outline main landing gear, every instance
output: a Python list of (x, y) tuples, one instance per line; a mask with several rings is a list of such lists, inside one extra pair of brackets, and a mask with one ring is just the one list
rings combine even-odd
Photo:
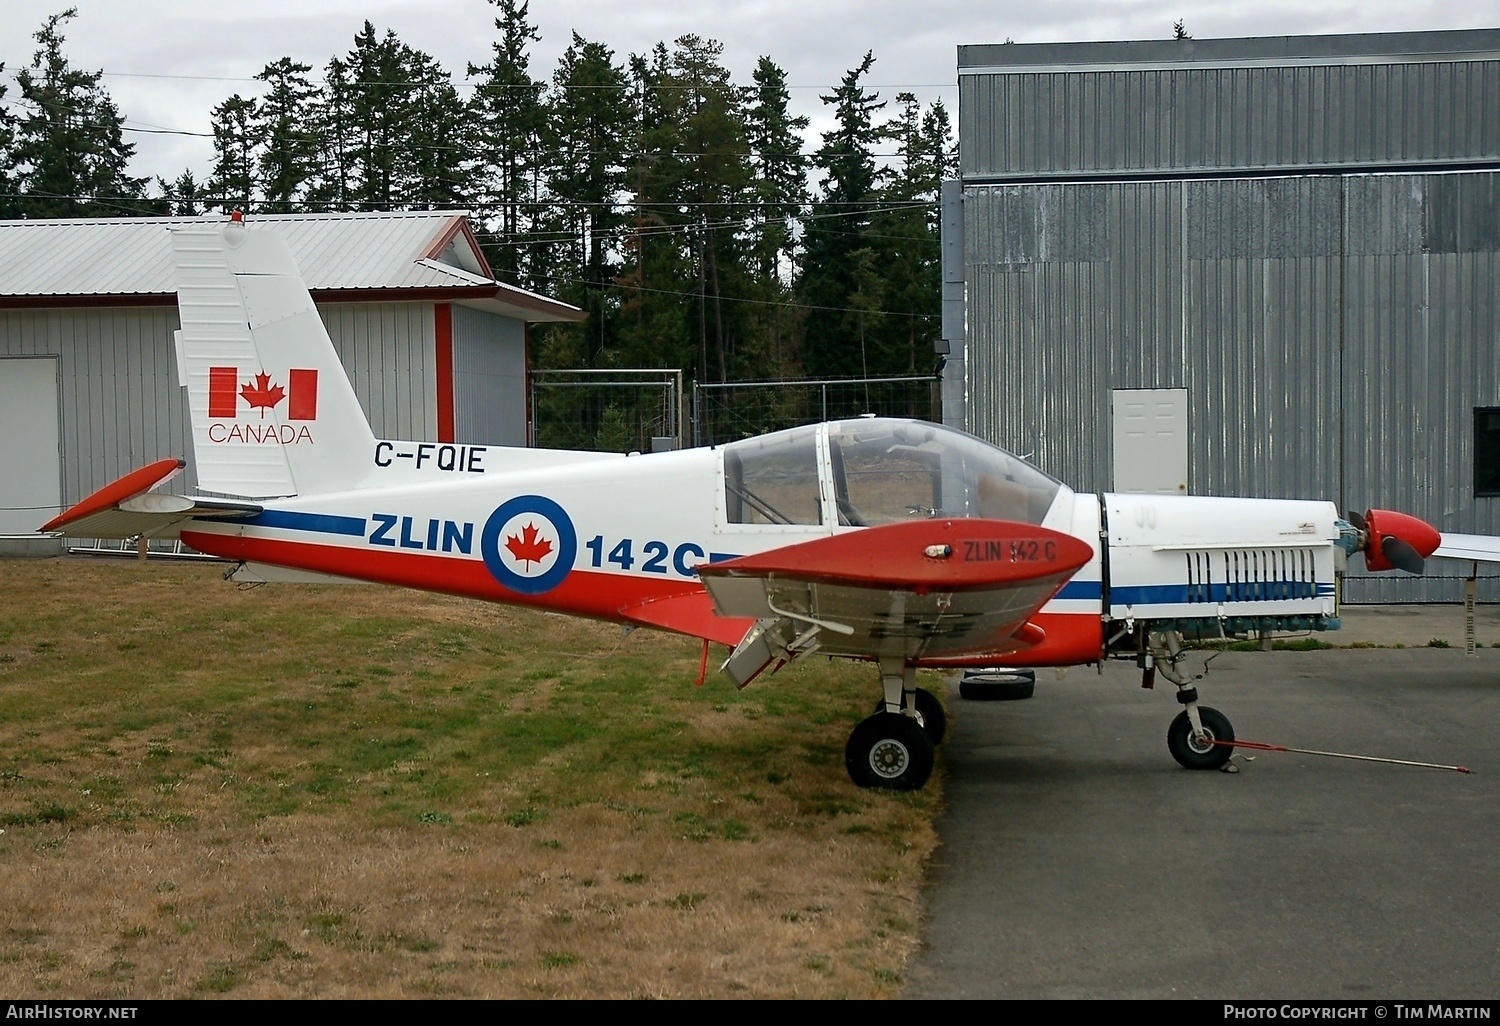
[(936, 696), (915, 686), (915, 669), (905, 666), (903, 661), (883, 661), (881, 667), (884, 696), (874, 715), (860, 722), (851, 733), (845, 751), (846, 768), (853, 782), (859, 786), (895, 790), (912, 790), (922, 787), (930, 777), (935, 761), (935, 745), (941, 742), (946, 732), (946, 716)]
[(1233, 752), (1234, 731), (1228, 719), (1216, 709), (1199, 706), (1197, 689), (1177, 668), (1185, 655), (1180, 632), (1149, 632), (1142, 687), (1152, 687), (1156, 671), (1177, 687), (1177, 700), (1185, 708), (1172, 722), (1167, 733), (1168, 748), (1174, 758), (1183, 768), (1211, 770), (1225, 768)]

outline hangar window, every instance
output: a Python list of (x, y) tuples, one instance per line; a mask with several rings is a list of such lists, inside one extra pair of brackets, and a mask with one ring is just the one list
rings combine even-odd
[(1474, 411), (1474, 487), (1476, 497), (1500, 497), (1500, 407), (1477, 407)]

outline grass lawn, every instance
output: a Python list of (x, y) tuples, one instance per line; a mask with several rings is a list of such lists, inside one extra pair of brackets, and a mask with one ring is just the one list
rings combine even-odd
[(941, 794), (941, 774), (915, 795), (860, 791), (847, 780), (841, 753), (850, 727), (872, 709), (878, 690), (871, 667), (810, 659), (740, 693), (716, 673), (695, 689), (699, 647), (691, 640), (465, 600), (369, 586), (238, 586), (221, 581), (222, 564), (61, 559), (0, 561), (0, 870), (0, 991), (13, 997), (892, 997), (918, 941), (919, 890)]

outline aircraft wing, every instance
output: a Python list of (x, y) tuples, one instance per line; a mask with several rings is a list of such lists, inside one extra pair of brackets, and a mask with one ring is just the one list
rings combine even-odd
[(263, 510), (260, 504), (215, 498), (201, 498), (149, 493), (149, 489), (176, 476), (186, 464), (182, 459), (167, 458), (141, 468), (100, 489), (42, 526), (40, 532), (88, 538), (173, 537), (180, 524), (192, 518), (233, 518), (251, 516)]
[(1444, 532), (1441, 536), (1441, 544), (1431, 555), (1437, 557), (1467, 561), (1500, 562), (1500, 537), (1492, 536), (1453, 534)]
[(1032, 524), (981, 519), (935, 519), (903, 522), (862, 529), (697, 568), (720, 616), (755, 619), (756, 623), (725, 663), (724, 669), (741, 687), (773, 663), (779, 665), (818, 650), (828, 655), (898, 659), (1012, 652), (1042, 642), (1046, 634), (1029, 620), (1094, 553), (1087, 542)]

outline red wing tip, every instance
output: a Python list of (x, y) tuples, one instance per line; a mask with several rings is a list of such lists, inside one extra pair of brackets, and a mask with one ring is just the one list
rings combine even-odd
[(186, 468), (186, 460), (179, 457), (161, 459), (136, 470), (99, 489), (52, 519), (40, 528), (38, 532), (49, 532), (83, 517), (99, 512), (144, 492)]

